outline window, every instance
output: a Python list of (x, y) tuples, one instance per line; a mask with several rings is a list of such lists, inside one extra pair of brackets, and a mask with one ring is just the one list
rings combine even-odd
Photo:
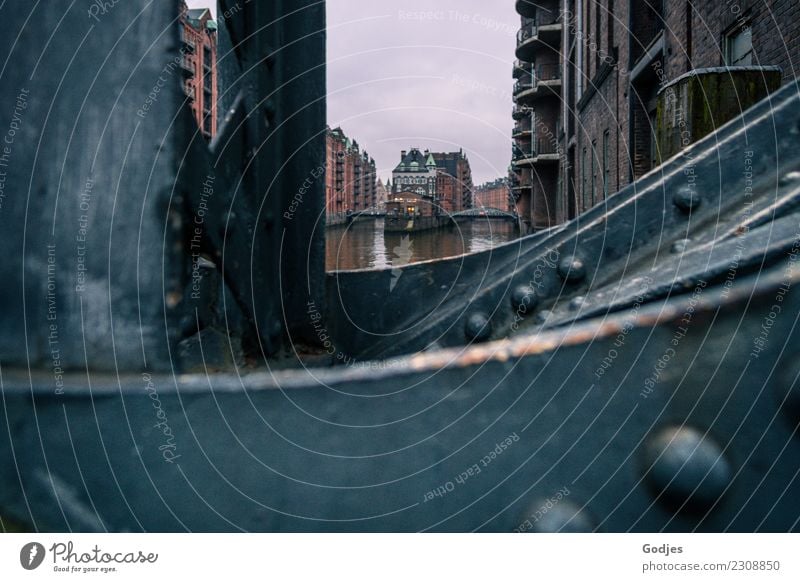
[(609, 163), (610, 143), (610, 132), (608, 129), (604, 131), (603, 140), (603, 199), (606, 200), (609, 194), (610, 180), (610, 167)]
[(607, 44), (606, 42), (607, 51), (609, 55), (612, 53), (614, 46), (614, 26), (615, 22), (614, 13), (614, 0), (608, 0), (607, 9)]
[(693, 15), (693, 8), (691, 0), (687, 0), (685, 10), (685, 15), (686, 23), (685, 21), (686, 33), (686, 44), (687, 66), (689, 68), (694, 68), (691, 66), (693, 51), (693, 39), (692, 35)]
[(595, 1), (595, 12), (594, 16), (595, 20), (595, 40), (596, 46), (594, 58), (595, 66), (595, 75), (599, 70), (601, 65), (600, 62), (600, 55), (602, 50), (601, 45), (602, 41), (601, 34), (601, 6), (599, 1)]
[(752, 32), (749, 24), (738, 28), (726, 35), (725, 40), (725, 52), (726, 64), (730, 66), (745, 66), (753, 64)]
[[(575, 99), (579, 101), (583, 93), (583, 75), (582, 75), (584, 64), (584, 43), (580, 42), (576, 42), (575, 53), (577, 57), (577, 62), (575, 66), (576, 73), (575, 75), (576, 95)], [(575, 36), (577, 36), (576, 32), (583, 34), (583, 0), (576, 0), (576, 6), (575, 10), (576, 18), (575, 26), (571, 33)]]
[(582, 153), (581, 174), (581, 196), (583, 203), (583, 207), (585, 211), (589, 206), (588, 195), (589, 195), (587, 175), (587, 163), (588, 165), (587, 149), (585, 146)]

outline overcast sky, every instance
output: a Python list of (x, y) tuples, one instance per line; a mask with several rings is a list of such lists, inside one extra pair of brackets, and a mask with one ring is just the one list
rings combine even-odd
[[(401, 3), (388, 0), (331, 0), (327, 4), (328, 20), (328, 123), (333, 127), (340, 126), (375, 158), (380, 176), (386, 180), (399, 160), (400, 151), (412, 147), (427, 148), (437, 151), (455, 151), (462, 147), (469, 156), (476, 184), (506, 175), (511, 156), (512, 63), (519, 20), (512, 1), (488, 2), (484, 0), (406, 0)], [(188, 0), (190, 7), (208, 6), (208, 0)]]

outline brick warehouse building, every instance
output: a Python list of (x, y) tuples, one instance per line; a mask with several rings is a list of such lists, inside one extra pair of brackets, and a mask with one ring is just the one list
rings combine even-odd
[(189, 9), (185, 2), (181, 2), (181, 21), (180, 34), (182, 59), (181, 64), (181, 72), (184, 77), (184, 90), (198, 124), (206, 140), (212, 138), (217, 133), (217, 104), (218, 98), (217, 75), (217, 26), (209, 9)]
[(397, 194), (411, 192), (429, 201), (436, 210), (433, 214), (449, 214), (471, 208), (473, 187), (471, 169), (468, 158), (463, 151), (442, 153), (422, 151), (417, 148), (401, 151), (401, 161), (393, 171), (392, 194)]
[(473, 208), (473, 185), (470, 162), (461, 148), (458, 152), (438, 153), (432, 153), (437, 164), (443, 182), (447, 184), (446, 188), (452, 188), (451, 197), (445, 199), (454, 212)]
[(587, 0), (517, 0), (516, 7), (522, 18), (514, 66), (515, 88), (513, 168), (512, 185), (520, 215), (532, 231), (568, 221), (643, 175), (691, 143), (703, 137), (797, 75), (793, 64), (800, 55), (800, 4), (795, 0), (722, 0), (718, 2)]
[(500, 178), (491, 182), (483, 184), (475, 188), (474, 193), (474, 204), (475, 208), (491, 208), (513, 213), (515, 209), (509, 182), (507, 178)]
[(327, 128), (326, 137), (326, 224), (339, 224), (346, 221), (349, 214), (367, 211), (377, 211), (378, 199), (378, 186), (375, 162), (366, 152), (361, 150), (358, 143), (348, 138), (340, 128), (333, 129)]

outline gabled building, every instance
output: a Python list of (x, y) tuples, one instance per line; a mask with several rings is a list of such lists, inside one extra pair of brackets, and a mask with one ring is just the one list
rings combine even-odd
[(410, 151), (401, 151), (401, 160), (394, 170), (392, 176), (395, 195), (402, 192), (410, 192), (429, 199), (433, 202), (437, 199), (436, 179), (437, 175), (437, 165), (435, 160), (427, 149), (424, 153), (413, 147)]
[(393, 194), (412, 193), (431, 204), (435, 214), (448, 214), (461, 211), (472, 206), (472, 180), (469, 162), (463, 151), (448, 153), (435, 153), (428, 150), (422, 151), (416, 148), (401, 152), (401, 161), (393, 172)]

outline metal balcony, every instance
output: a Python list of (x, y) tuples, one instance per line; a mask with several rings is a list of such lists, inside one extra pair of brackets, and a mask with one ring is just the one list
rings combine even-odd
[(528, 80), (522, 79), (516, 82), (514, 86), (514, 94), (515, 98), (521, 94), (532, 89), (533, 87), (533, 83), (529, 76)]
[(187, 36), (183, 27), (181, 29), (180, 38), (183, 49), (187, 52), (194, 53), (196, 49), (196, 46), (193, 40), (188, 37)]
[(528, 107), (523, 105), (518, 105), (513, 108), (512, 113), (512, 117), (517, 120), (521, 119), (531, 114), (532, 110)]
[(512, 132), (512, 139), (516, 139), (531, 135), (531, 131), (530, 127), (515, 126)]
[(529, 62), (533, 60), (537, 51), (546, 46), (551, 50), (557, 50), (560, 44), (561, 34), (563, 27), (557, 11), (550, 11), (540, 10), (535, 17), (531, 19), (518, 31), (516, 55), (518, 59)]
[(180, 65), (181, 71), (183, 75), (189, 78), (194, 78), (195, 74), (194, 64), (186, 59), (182, 59)]
[(549, 164), (556, 163), (560, 160), (560, 155), (555, 137), (555, 133), (546, 137), (533, 138), (531, 143), (532, 148), (523, 150), (517, 149), (513, 159), (514, 164), (519, 167), (527, 167), (545, 163)]
[(534, 67), (532, 71), (532, 75), (529, 82), (522, 78), (515, 86), (514, 97), (518, 103), (529, 103), (541, 97), (560, 97), (562, 82), (562, 66), (558, 63), (544, 63)]
[(532, 0), (516, 0), (515, 7), (517, 13), (523, 16), (530, 17), (535, 17), (538, 7), (536, 3)]

